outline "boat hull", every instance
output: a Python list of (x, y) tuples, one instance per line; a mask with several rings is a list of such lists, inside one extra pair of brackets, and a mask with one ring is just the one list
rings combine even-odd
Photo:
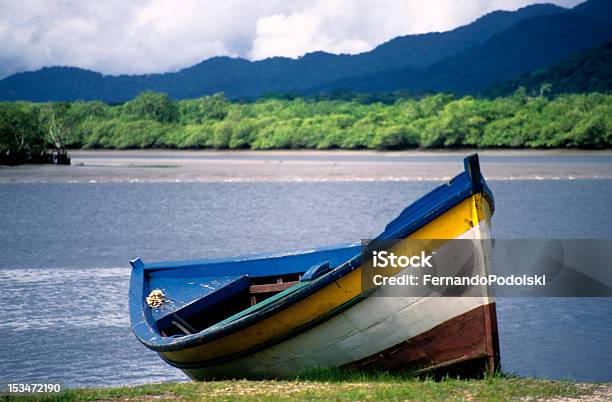
[[(293, 376), (308, 370), (324, 367), (348, 367), (364, 369), (399, 370), (413, 370), (418, 371), (459, 368), (469, 362), (469, 373), (493, 372), (499, 363), (499, 353), (495, 307), (494, 299), (485, 294), (480, 297), (389, 297), (376, 294), (382, 289), (350, 306), (340, 313), (299, 334), (266, 347), (262, 350), (252, 349), (243, 353), (205, 363), (172, 364), (180, 368), (193, 379), (200, 380), (215, 378), (278, 378)], [(473, 197), (447, 215), (438, 219), (422, 232), (416, 232), (418, 238), (443, 237), (447, 232), (442, 228), (443, 224), (454, 226), (464, 218), (475, 219), (470, 228), (454, 238), (476, 240), (490, 238), (490, 211), (486, 202), (479, 197)], [(485, 248), (480, 248), (475, 265), (488, 272), (488, 260)], [(240, 342), (240, 338), (236, 337), (234, 342)], [(188, 358), (183, 350), (183, 357)], [(470, 205), (471, 212), (465, 204)]]
[[(426, 298), (412, 308), (407, 308), (368, 328), (361, 328), (353, 320), (371, 306), (353, 311), (319, 326), (313, 330), (261, 352), (232, 361), (205, 367), (182, 368), (184, 372), (194, 380), (203, 380), (227, 378), (276, 378), (291, 377), (308, 370), (325, 367), (341, 367), (395, 371), (427, 371), (447, 368), (454, 369), (465, 363), (474, 363), (469, 366), (469, 375), (481, 374), (495, 370), (499, 361), (496, 325), (488, 326), (489, 322), (495, 322), (495, 303), (481, 304), (481, 300), (469, 300), (465, 298)], [(423, 319), (421, 311), (441, 307), (445, 311)]]
[[(346, 367), (370, 369), (426, 371), (470, 366), (470, 375), (494, 372), (499, 362), (495, 302), (487, 288), (480, 288), (465, 297), (440, 295), (434, 297), (430, 289), (410, 289), (407, 293), (387, 292), (388, 287), (367, 286), (373, 263), (371, 256), (359, 253), (359, 245), (345, 247), (222, 261), (200, 261), (144, 264), (140, 259), (134, 260), (130, 288), (130, 314), (134, 333), (145, 346), (158, 352), (162, 359), (197, 380), (228, 378), (277, 378), (294, 376), (311, 369)], [(480, 174), (477, 156), (465, 159), (465, 172), (435, 189), (402, 211), (376, 239), (414, 256), (419, 244), (426, 242), (437, 252), (454, 249), (452, 239), (465, 239), (475, 246), (467, 259), (460, 264), (456, 253), (439, 268), (467, 269), (482, 276), (489, 273), (490, 220), (494, 208), (492, 195)], [(234, 283), (240, 298), (265, 288), (277, 288), (283, 281), (282, 275), (303, 274), (303, 279), (296, 277), (283, 291), (263, 300), (251, 299), (250, 307), (233, 310), (228, 294), (230, 286), (223, 285), (213, 292), (200, 289), (215, 283), (211, 278), (225, 278), (220, 283)], [(171, 305), (184, 296), (187, 303), (160, 317), (160, 310), (147, 305), (145, 296), (155, 288), (165, 288), (173, 297)], [(167, 316), (184, 334), (170, 333), (164, 325)], [(276, 279), (276, 283), (261, 285), (257, 278)], [(405, 275), (410, 268), (392, 271), (391, 275)], [(207, 303), (217, 303), (215, 309), (203, 310)], [(206, 314), (226, 314), (217, 319)], [(197, 298), (185, 297), (192, 291), (197, 294)]]

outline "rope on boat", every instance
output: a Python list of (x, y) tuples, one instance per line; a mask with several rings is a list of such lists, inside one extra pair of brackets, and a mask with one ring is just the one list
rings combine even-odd
[(151, 308), (157, 308), (161, 306), (166, 301), (166, 297), (162, 291), (163, 290), (157, 289), (153, 289), (150, 293), (146, 298), (147, 305)]

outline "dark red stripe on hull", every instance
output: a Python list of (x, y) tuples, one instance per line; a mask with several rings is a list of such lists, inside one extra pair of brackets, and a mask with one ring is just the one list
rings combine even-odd
[(493, 373), (499, 365), (499, 346), (495, 303), (478, 307), (443, 323), (426, 332), (376, 354), (352, 363), (345, 366), (351, 368), (385, 370), (389, 371), (408, 370), (425, 371), (443, 369), (451, 371), (455, 366), (467, 368), (472, 372), (465, 372), (461, 369), (461, 374), (472, 375), (479, 375), (484, 372)]

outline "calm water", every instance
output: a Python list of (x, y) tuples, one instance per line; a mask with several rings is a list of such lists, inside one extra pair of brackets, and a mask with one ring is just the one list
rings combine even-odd
[[(130, 330), (126, 303), (129, 274), (129, 259), (140, 255), (145, 261), (222, 256), (310, 247), (331, 243), (344, 243), (375, 236), (403, 207), (439, 183), (429, 182), (340, 183), (156, 183), (128, 184), (0, 184), (0, 302), (4, 311), (0, 326), (0, 382), (60, 382), (69, 386), (99, 386), (185, 379), (181, 372), (168, 366), (137, 342)], [(503, 370), (544, 377), (612, 381), (612, 299), (512, 299), (497, 300)], [(494, 222), (494, 236), (501, 238), (612, 238), (612, 181), (503, 181), (490, 183), (498, 204)]]
[[(158, 160), (248, 160), (286, 161), (295, 160), (343, 161), (379, 161), (403, 163), (434, 163), (451, 162), (461, 166), (465, 153), (461, 152), (449, 153), (437, 153), (430, 152), (429, 154), (384, 152), (380, 154), (355, 152), (341, 153), (333, 151), (305, 155), (299, 152), (270, 153), (266, 152), (202, 152), (168, 151), (159, 152), (139, 151), (135, 153), (129, 152), (114, 152), (101, 154), (97, 152), (76, 152), (77, 158), (81, 160), (95, 159), (101, 157), (105, 159), (126, 159), (133, 160), (154, 158)], [(496, 154), (480, 153), (479, 157), (482, 164), (487, 165), (498, 163), (527, 163), (531, 164), (550, 163), (579, 164), (612, 163), (612, 154), (590, 151), (589, 153), (570, 153), (548, 154), (544, 156), (540, 153), (506, 154)]]

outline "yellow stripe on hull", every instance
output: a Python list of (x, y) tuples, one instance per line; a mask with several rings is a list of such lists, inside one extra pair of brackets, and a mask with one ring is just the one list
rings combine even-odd
[[(201, 362), (243, 352), (269, 341), (282, 337), (294, 329), (302, 326), (324, 315), (360, 295), (362, 291), (361, 276), (361, 266), (341, 278), (300, 301), (273, 315), (235, 333), (219, 339), (186, 350), (161, 353), (167, 360), (185, 364)], [(489, 219), (491, 213), (489, 203), (479, 194), (468, 198), (434, 220), (410, 235), (409, 240), (423, 240), (454, 239), (476, 226), (480, 221)]]

